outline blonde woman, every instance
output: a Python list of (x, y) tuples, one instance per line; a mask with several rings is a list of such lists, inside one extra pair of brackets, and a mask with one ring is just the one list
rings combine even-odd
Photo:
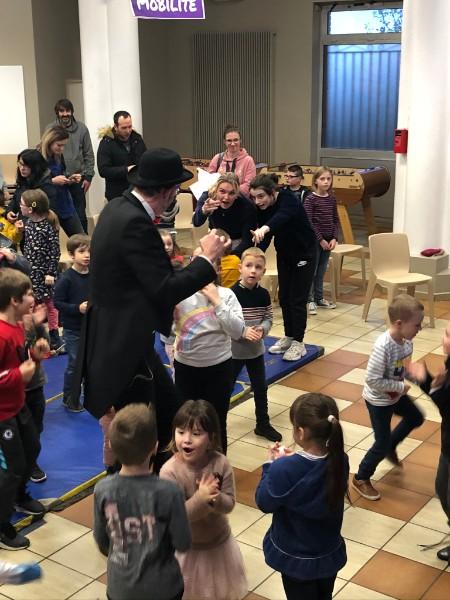
[(251, 201), (239, 193), (239, 181), (236, 174), (230, 172), (222, 174), (214, 185), (199, 198), (193, 217), (193, 225), (198, 228), (208, 219), (210, 229), (222, 229), (228, 233), (232, 241), (232, 253), (240, 257), (243, 251), (253, 245), (250, 230), (256, 229), (256, 208)]
[(65, 176), (65, 164), (63, 154), (64, 148), (69, 139), (69, 134), (67, 130), (59, 126), (52, 126), (45, 131), (42, 137), (39, 145), (39, 149), (46, 161), (52, 177), (51, 182), (56, 188), (56, 198), (50, 207), (57, 215), (61, 226), (68, 237), (78, 233), (83, 233), (83, 228), (75, 208), (70, 191), (70, 185), (81, 182), (81, 174), (74, 174), (69, 177)]

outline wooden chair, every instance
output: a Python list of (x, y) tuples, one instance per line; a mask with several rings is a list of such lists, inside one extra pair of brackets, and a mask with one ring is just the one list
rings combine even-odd
[(278, 300), (278, 275), (276, 257), (276, 251), (272, 240), (265, 252), (266, 260), (266, 270), (262, 282), (263, 287), (267, 287), (273, 302)]
[(334, 250), (332, 250), (330, 256), (333, 260), (335, 284), (335, 294), (337, 299), (339, 296), (339, 290), (342, 268), (344, 256), (358, 255), (361, 261), (362, 285), (364, 290), (366, 283), (365, 258), (365, 252), (362, 245), (350, 244), (337, 244)]
[(430, 327), (434, 328), (434, 290), (432, 277), (419, 273), (409, 273), (410, 263), (410, 253), (407, 235), (403, 233), (381, 233), (369, 236), (370, 263), (372, 272), (368, 284), (365, 302), (362, 317), (366, 322), (374, 291), (377, 284), (386, 288), (388, 296), (387, 300), (388, 306), (399, 291), (399, 287), (406, 287), (408, 294), (414, 296), (416, 285), (424, 284), (428, 285), (429, 315)]

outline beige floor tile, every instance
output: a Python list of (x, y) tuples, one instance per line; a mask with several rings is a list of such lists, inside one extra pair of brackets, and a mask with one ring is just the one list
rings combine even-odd
[(431, 328), (426, 324), (416, 337), (415, 340), (422, 339), (433, 340), (437, 342), (437, 345), (441, 343), (442, 339), (442, 330), (435, 328)]
[(292, 431), (292, 425), (289, 416), (290, 409), (285, 409), (284, 412), (283, 412), (279, 414), (275, 417), (271, 419), (271, 423), (276, 427), (281, 427), (287, 430), (288, 429)]
[[(398, 455), (400, 459), (403, 459), (422, 444), (422, 440), (417, 440), (413, 438), (407, 437), (398, 445), (397, 450)], [(368, 450), (372, 446), (374, 442), (374, 436), (371, 432), (366, 438), (356, 444), (356, 447), (364, 450)]]
[(42, 579), (20, 586), (5, 585), (0, 588), (1, 592), (13, 600), (64, 600), (68, 598), (72, 595), (92, 582), (92, 579), (62, 565), (56, 563), (46, 558), (41, 564), (43, 571), (43, 575)]
[(272, 514), (266, 514), (261, 518), (241, 533), (238, 537), (238, 541), (258, 548), (262, 549), (263, 539), (270, 526), (272, 522)]
[(347, 581), (338, 577), (337, 577), (335, 581), (333, 592), (333, 596), (334, 596), (346, 585)]
[(106, 585), (98, 581), (94, 581), (88, 585), (72, 596), (71, 596), (70, 600), (107, 600), (106, 591)]
[(286, 407), (290, 407), (296, 398), (303, 393), (307, 393), (281, 384), (274, 384), (269, 387), (268, 392), (268, 398), (270, 403), (282, 405)]
[(88, 528), (48, 512), (45, 516), (43, 525), (28, 534), (31, 544), (30, 549), (35, 552), (44, 556), (48, 556), (90, 531)]
[(280, 338), (284, 336), (284, 326), (281, 322), (280, 324), (274, 325), (272, 327), (270, 331), (270, 336), (276, 337)]
[(385, 595), (370, 589), (357, 585), (350, 582), (346, 585), (341, 590), (338, 594), (334, 596), (335, 600), (396, 600), (390, 596)]
[[(235, 407), (229, 413), (233, 415), (238, 415), (245, 418), (249, 419), (254, 420), (255, 416), (255, 410), (253, 398), (249, 398), (242, 403)], [(271, 418), (286, 410), (286, 407), (282, 405), (273, 403), (269, 401), (268, 404), (268, 411)]]
[(440, 340), (428, 339), (417, 336), (413, 341), (414, 349), (420, 350), (428, 352), (434, 352), (436, 348), (441, 348)]
[(365, 333), (367, 334), (360, 338), (360, 341), (366, 341), (374, 343), (380, 336), (382, 332), (377, 329), (373, 329), (373, 330)]
[(255, 418), (250, 419), (233, 413), (230, 411), (227, 418), (227, 431), (228, 437), (232, 437), (234, 439), (238, 439), (247, 433), (253, 430), (255, 426)]
[[(447, 519), (439, 501), (437, 498), (432, 498), (419, 512), (414, 515), (410, 522), (417, 525), (445, 533), (449, 533), (449, 528), (447, 524)], [(449, 543), (450, 545), (450, 538)]]
[(350, 580), (372, 557), (377, 551), (377, 549), (348, 539), (346, 539), (347, 559), (347, 563), (338, 573), (339, 577), (344, 580)]
[[(256, 435), (253, 430), (252, 431), (240, 437), (240, 441), (256, 445), (266, 449), (274, 443), (261, 436)], [(294, 443), (293, 436), (293, 432), (292, 427), (287, 428), (279, 425), (276, 421), (280, 416), (274, 418), (271, 422), (276, 429), (283, 437), (282, 444), (289, 446)]]
[(360, 316), (356, 314), (346, 312), (348, 313), (340, 314), (335, 318), (333, 319), (333, 323), (339, 323), (343, 325), (343, 327), (345, 326), (349, 326), (354, 325), (359, 326), (359, 325), (362, 321)]
[(408, 523), (384, 546), (383, 550), (436, 568), (442, 570), (446, 567), (446, 563), (438, 559), (436, 555), (436, 547), (426, 551), (421, 551), (420, 544), (432, 544), (439, 543), (443, 537), (441, 532), (433, 530), (413, 524)]
[(255, 593), (269, 600), (285, 600), (286, 596), (285, 595), (283, 586), (281, 576), (279, 572), (274, 572), (271, 576), (267, 578), (264, 582), (255, 589)]
[(354, 383), (360, 385), (364, 385), (366, 377), (366, 369), (356, 368), (346, 373), (339, 378), (340, 381), (345, 381), (350, 383)]
[(349, 446), (352, 447), (357, 445), (369, 435), (371, 434), (372, 430), (368, 427), (361, 425), (349, 422), (342, 420), (341, 423), (343, 429), (344, 435), (344, 443)]
[(357, 507), (350, 507), (344, 513), (344, 518), (342, 530), (342, 535), (347, 539), (366, 544), (375, 548), (380, 548), (401, 529), (405, 522), (400, 520)]
[(257, 509), (240, 503), (236, 503), (234, 509), (228, 516), (233, 536), (237, 537), (239, 534), (250, 526), (263, 516), (263, 513)]
[(441, 417), (438, 409), (436, 405), (426, 396), (422, 396), (416, 400), (416, 405), (421, 409), (424, 414), (426, 419), (432, 421), (441, 423)]
[(340, 412), (342, 411), (349, 406), (353, 404), (352, 402), (345, 400), (337, 398), (335, 398), (336, 403)]
[(265, 562), (262, 550), (246, 544), (238, 542), (244, 561), (246, 571), (249, 590), (254, 590), (274, 572)]
[[(352, 325), (342, 328), (342, 325), (338, 323), (340, 327), (336, 332), (338, 335), (356, 340), (359, 339), (364, 339), (367, 335), (367, 329), (359, 325)], [(337, 325), (334, 322), (333, 325)]]
[(373, 347), (373, 343), (366, 341), (357, 340), (351, 342), (344, 347), (344, 350), (369, 355), (372, 351)]
[(342, 348), (348, 344), (349, 338), (337, 335), (333, 335), (328, 337), (322, 344), (325, 348), (327, 352), (332, 350), (336, 350)]
[(267, 449), (251, 444), (239, 441), (235, 441), (228, 446), (227, 457), (234, 468), (236, 467), (246, 471), (252, 472), (264, 463), (267, 459)]
[(100, 553), (95, 543), (92, 532), (90, 532), (50, 556), (52, 560), (70, 568), (73, 568), (86, 575), (95, 579), (106, 572), (106, 557)]
[(304, 337), (304, 342), (308, 344), (324, 345), (327, 340), (329, 336), (327, 333), (319, 332), (314, 329), (307, 331)]
[(333, 321), (328, 321), (326, 322), (320, 321), (316, 323), (312, 331), (327, 334), (331, 334), (339, 332), (337, 331), (342, 331), (342, 324), (338, 323), (334, 323)]

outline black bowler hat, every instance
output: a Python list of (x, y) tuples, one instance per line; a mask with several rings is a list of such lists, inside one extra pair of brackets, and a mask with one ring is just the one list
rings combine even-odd
[(154, 187), (169, 187), (173, 185), (187, 181), (193, 177), (192, 172), (185, 169), (183, 167), (180, 155), (174, 151), (166, 148), (153, 148), (144, 152), (140, 160), (139, 165), (130, 170), (128, 174), (128, 181), (133, 185), (139, 188)]

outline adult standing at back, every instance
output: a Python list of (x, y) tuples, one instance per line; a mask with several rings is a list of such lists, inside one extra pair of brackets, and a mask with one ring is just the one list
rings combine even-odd
[(174, 271), (154, 220), (173, 202), (179, 184), (192, 178), (191, 172), (183, 169), (180, 155), (164, 147), (145, 151), (138, 167), (133, 168), (127, 176), (132, 188), (106, 205), (100, 215), (91, 243), (90, 297), (79, 348), (76, 379), (78, 386), (84, 374), (84, 407), (99, 419), (112, 405), (116, 410), (132, 402), (154, 402), (156, 411), (161, 452), (170, 440), (172, 419), (180, 404), (172, 380), (154, 350), (154, 335), (155, 329), (166, 335), (170, 333), (175, 305), (216, 279), (216, 272), (212, 264), (225, 251), (226, 243), (213, 232), (203, 237), (200, 242), (203, 253), (182, 270)]
[(217, 172), (221, 173), (234, 172), (238, 176), (241, 194), (247, 197), (249, 196), (249, 189), (250, 181), (256, 176), (256, 167), (253, 159), (244, 148), (241, 147), (241, 134), (238, 128), (233, 125), (226, 125), (224, 132), (224, 140), (226, 151), (215, 155), (208, 166), (208, 172), (212, 173)]
[(127, 177), (130, 170), (137, 165), (146, 149), (145, 143), (141, 135), (133, 129), (131, 115), (126, 111), (122, 110), (116, 112), (113, 117), (114, 125), (106, 127), (99, 132), (102, 137), (97, 152), (97, 164), (100, 176), (105, 179), (105, 196), (108, 201), (121, 195), (130, 185)]
[(89, 188), (95, 172), (94, 167), (95, 162), (91, 139), (88, 129), (84, 123), (75, 119), (73, 103), (68, 99), (64, 98), (57, 101), (54, 108), (56, 116), (56, 120), (45, 128), (47, 129), (53, 126), (59, 126), (67, 130), (69, 134), (68, 141), (64, 149), (64, 156), (66, 167), (67, 175), (80, 174), (81, 178), (79, 182), (76, 182), (71, 185), (70, 190), (76, 211), (79, 217), (85, 233), (87, 233), (86, 199), (85, 195)]

